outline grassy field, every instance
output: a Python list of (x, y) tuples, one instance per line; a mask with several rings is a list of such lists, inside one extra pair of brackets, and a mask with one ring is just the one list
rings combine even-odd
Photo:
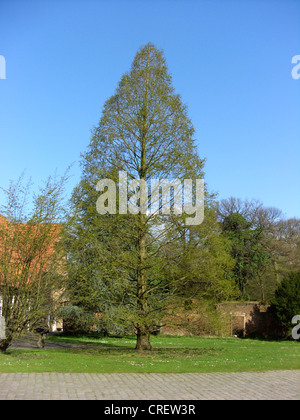
[[(103, 338), (79, 337), (81, 338), (49, 337), (46, 343), (46, 348), (42, 350), (8, 350), (7, 355), (0, 354), (0, 372), (96, 372), (101, 373), (126, 372), (226, 372), (300, 369), (300, 343), (293, 341), (268, 341), (232, 338), (173, 337), (167, 336), (152, 336), (153, 351), (141, 354), (134, 351), (135, 337), (128, 336), (120, 338), (115, 337)], [(82, 344), (83, 348), (76, 348), (48, 349), (47, 342), (66, 342), (76, 344)]]

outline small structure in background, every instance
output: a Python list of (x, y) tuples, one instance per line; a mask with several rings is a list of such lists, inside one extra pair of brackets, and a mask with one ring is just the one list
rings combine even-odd
[(246, 329), (246, 315), (245, 313), (241, 314), (234, 314), (230, 313), (230, 334), (236, 336), (241, 337), (245, 337)]
[(270, 309), (270, 305), (264, 305), (256, 301), (248, 302), (225, 302), (218, 304), (218, 309), (221, 314), (228, 334), (243, 337), (254, 337), (256, 336), (264, 338), (279, 338), (281, 335), (281, 329), (276, 318)]

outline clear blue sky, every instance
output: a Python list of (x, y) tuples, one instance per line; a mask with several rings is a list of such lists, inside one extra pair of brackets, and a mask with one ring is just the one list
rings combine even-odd
[(129, 69), (135, 54), (141, 45), (151, 42), (164, 51), (175, 89), (189, 108), (189, 114), (195, 127), (199, 154), (207, 159), (205, 180), (210, 190), (219, 193), (219, 198), (236, 197), (261, 200), (266, 206), (278, 207), (289, 217), (300, 217), (300, 80), (291, 78), (292, 56), (300, 54), (300, 0), (294, 0), (134, 0), (50, 0), (0, 0), (0, 54), (6, 58), (6, 79), (0, 81), (0, 186), (7, 187), (10, 179), (17, 179), (24, 169), (37, 186), (57, 169), (60, 175), (73, 162), (69, 192), (80, 179), (79, 157), (86, 149), (90, 139), (90, 129), (99, 122), (104, 101), (112, 95), (122, 74)]

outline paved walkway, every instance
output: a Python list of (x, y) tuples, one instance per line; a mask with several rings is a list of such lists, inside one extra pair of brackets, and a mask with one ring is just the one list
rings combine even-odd
[(245, 399), (256, 400), (262, 399), (275, 400), (279, 399), (290, 400), (300, 400), (300, 370), (296, 371), (279, 371), (232, 373), (215, 373), (159, 374), (140, 374), (136, 373), (124, 374), (110, 374), (84, 373), (80, 374), (64, 373), (16, 373), (12, 374), (4, 373), (0, 374), (0, 400), (28, 399), (43, 400), (56, 400), (60, 399), (83, 400), (177, 400)]

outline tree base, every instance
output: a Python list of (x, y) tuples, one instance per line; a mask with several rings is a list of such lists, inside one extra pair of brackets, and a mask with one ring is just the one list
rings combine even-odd
[(0, 353), (4, 353), (2, 354), (6, 353), (6, 351), (9, 346), (11, 342), (11, 340), (6, 339), (4, 340), (0, 340)]
[(141, 352), (146, 351), (151, 351), (152, 349), (152, 347), (150, 341), (150, 332), (148, 331), (142, 331), (138, 329), (137, 334), (137, 339), (136, 350)]

